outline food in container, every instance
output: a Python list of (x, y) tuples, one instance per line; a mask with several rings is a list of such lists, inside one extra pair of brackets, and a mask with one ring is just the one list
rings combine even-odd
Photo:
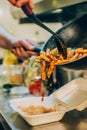
[(19, 109), (28, 115), (35, 115), (47, 113), (56, 111), (55, 108), (47, 108), (43, 106), (37, 105), (32, 105), (27, 107), (21, 106), (19, 106)]
[[(68, 107), (64, 107), (62, 104), (61, 108), (59, 105), (59, 110), (56, 106), (56, 102), (54, 101), (49, 100), (49, 98), (48, 97), (44, 97), (44, 101), (42, 102), (41, 98), (43, 97), (28, 97), (26, 98), (22, 98), (14, 99), (10, 100), (10, 104), (11, 108), (20, 114), (30, 125), (34, 126), (48, 123), (57, 121), (61, 120), (64, 115), (67, 110), (68, 112)], [(20, 107), (24, 108), (28, 108), (30, 105), (30, 107), (33, 106), (37, 109), (37, 107), (41, 108), (41, 109), (45, 107), (45, 108), (49, 110), (50, 109), (54, 110), (53, 109), (55, 106), (56, 111), (54, 111), (42, 114), (38, 113), (40, 114), (35, 114), (33, 115), (32, 113), (32, 115), (28, 113), (27, 113), (20, 109)]]
[(8, 67), (9, 71), (9, 79), (11, 84), (22, 85), (23, 83), (23, 69), (22, 65), (11, 65)]
[[(32, 97), (22, 98), (14, 99), (10, 100), (10, 105), (12, 109), (13, 109), (21, 115), (29, 124), (33, 126), (38, 125), (49, 123), (57, 121), (60, 121), (63, 117), (65, 113), (74, 109), (81, 111), (82, 110), (87, 107), (87, 79), (81, 78), (77, 78), (64, 85), (64, 86), (57, 90), (49, 96), (45, 97), (44, 96), (44, 101), (42, 102), (41, 97)], [(21, 110), (19, 106), (25, 107), (26, 108), (30, 106), (34, 106), (34, 108), (38, 106), (43, 107), (41, 108), (45, 107), (49, 109), (49, 108), (54, 109), (54, 107), (56, 111), (46, 113), (42, 114), (39, 114), (41, 113), (35, 115), (31, 114), (28, 114)]]

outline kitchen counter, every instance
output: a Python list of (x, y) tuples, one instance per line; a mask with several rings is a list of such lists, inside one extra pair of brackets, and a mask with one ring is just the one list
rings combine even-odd
[[(17, 96), (19, 95), (11, 95), (4, 93), (0, 90), (0, 122), (4, 128), (2, 129), (5, 130), (32, 130), (58, 130), (58, 129), (61, 130), (87, 130), (87, 108), (86, 108), (82, 111), (81, 112), (74, 110), (69, 112), (65, 114), (63, 118), (60, 122), (56, 122), (43, 125), (37, 126), (33, 126), (35, 127), (30, 126), (19, 114), (12, 110), (9, 104), (9, 100), (11, 99), (24, 97), (23, 96), (25, 95), (20, 96), (22, 95)], [(26, 95), (24, 96), (31, 96), (28, 94)]]

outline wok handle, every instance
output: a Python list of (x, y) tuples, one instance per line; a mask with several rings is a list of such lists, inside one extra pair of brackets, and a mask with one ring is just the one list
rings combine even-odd
[[(33, 16), (34, 14), (31, 8), (29, 8), (28, 4), (26, 4), (21, 7), (25, 14), (29, 17), (29, 16)], [(41, 51), (41, 47), (37, 46), (35, 46), (34, 51), (35, 52), (40, 52)]]
[(41, 51), (41, 47), (37, 46), (34, 47), (34, 52), (40, 52)]
[(31, 8), (30, 9), (28, 4), (26, 4), (21, 7), (24, 12), (27, 16), (29, 16), (33, 15), (33, 12)]

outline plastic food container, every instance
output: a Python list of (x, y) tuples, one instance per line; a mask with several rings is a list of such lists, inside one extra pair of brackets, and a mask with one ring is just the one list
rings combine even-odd
[[(87, 108), (87, 79), (80, 78), (76, 78), (78, 79), (75, 79), (71, 81), (59, 89), (49, 96), (45, 97), (43, 102), (42, 103), (41, 97), (29, 97), (25, 98), (15, 99), (10, 100), (10, 105), (12, 109), (13, 109), (21, 115), (29, 124), (33, 126), (38, 125), (44, 124), (57, 121), (60, 121), (63, 117), (65, 113), (71, 110), (76, 109), (80, 111), (84, 109), (86, 106)], [(47, 108), (51, 108), (56, 107), (56, 110), (58, 111), (52, 112), (51, 112), (43, 114), (33, 115), (29, 115), (20, 110), (18, 106), (23, 106), (25, 107), (30, 106), (32, 105), (38, 105), (43, 106)], [(59, 109), (59, 103), (61, 107)]]
[(54, 92), (54, 96), (62, 105), (67, 106), (71, 109), (76, 109), (80, 111), (84, 109), (86, 106), (87, 108), (87, 79), (82, 78), (79, 78), (75, 79), (71, 81), (56, 91)]
[(45, 97), (43, 102), (41, 101), (41, 97), (26, 97), (28, 98), (23, 98), (10, 100), (10, 104), (11, 108), (20, 114), (30, 125), (34, 126), (48, 123), (57, 121), (61, 120), (64, 115), (67, 110), (68, 112), (68, 108), (66, 107), (61, 106), (61, 109), (57, 111), (47, 113), (35, 115), (31, 115), (27, 114), (20, 110), (18, 106), (22, 106), (27, 107), (32, 105), (36, 106), (35, 105), (45, 106), (43, 107), (49, 108), (53, 108), (55, 106), (56, 102), (57, 101), (52, 101), (47, 97)]

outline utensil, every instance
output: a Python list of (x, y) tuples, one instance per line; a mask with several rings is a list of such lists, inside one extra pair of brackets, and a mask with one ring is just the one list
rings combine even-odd
[(23, 4), (22, 9), (26, 15), (27, 15), (29, 19), (38, 25), (46, 30), (50, 33), (52, 34), (55, 39), (55, 42), (57, 47), (59, 51), (59, 53), (61, 53), (65, 59), (66, 57), (67, 59), (67, 49), (65, 44), (63, 40), (56, 34), (54, 33), (56, 32), (54, 32), (40, 21), (35, 15), (32, 11), (27, 4), (25, 5), (24, 6)]
[[(65, 24), (61, 29), (56, 32), (56, 35), (57, 33), (60, 38), (61, 36), (61, 40), (62, 38), (65, 44), (66, 42), (67, 47), (71, 47), (73, 49), (80, 47), (78, 46), (83, 47), (83, 43), (86, 43), (87, 41), (87, 14), (83, 14), (85, 15), (82, 15), (75, 19), (69, 22), (67, 23), (69, 24)], [(87, 56), (85, 56), (81, 58), (74, 61), (59, 65), (59, 67), (66, 69), (71, 69), (78, 70), (87, 69)], [(46, 43), (44, 45), (42, 49), (42, 50), (46, 51), (46, 48), (50, 47), (48, 48), (52, 49), (56, 47), (56, 46), (54, 42), (54, 37), (50, 37)]]

